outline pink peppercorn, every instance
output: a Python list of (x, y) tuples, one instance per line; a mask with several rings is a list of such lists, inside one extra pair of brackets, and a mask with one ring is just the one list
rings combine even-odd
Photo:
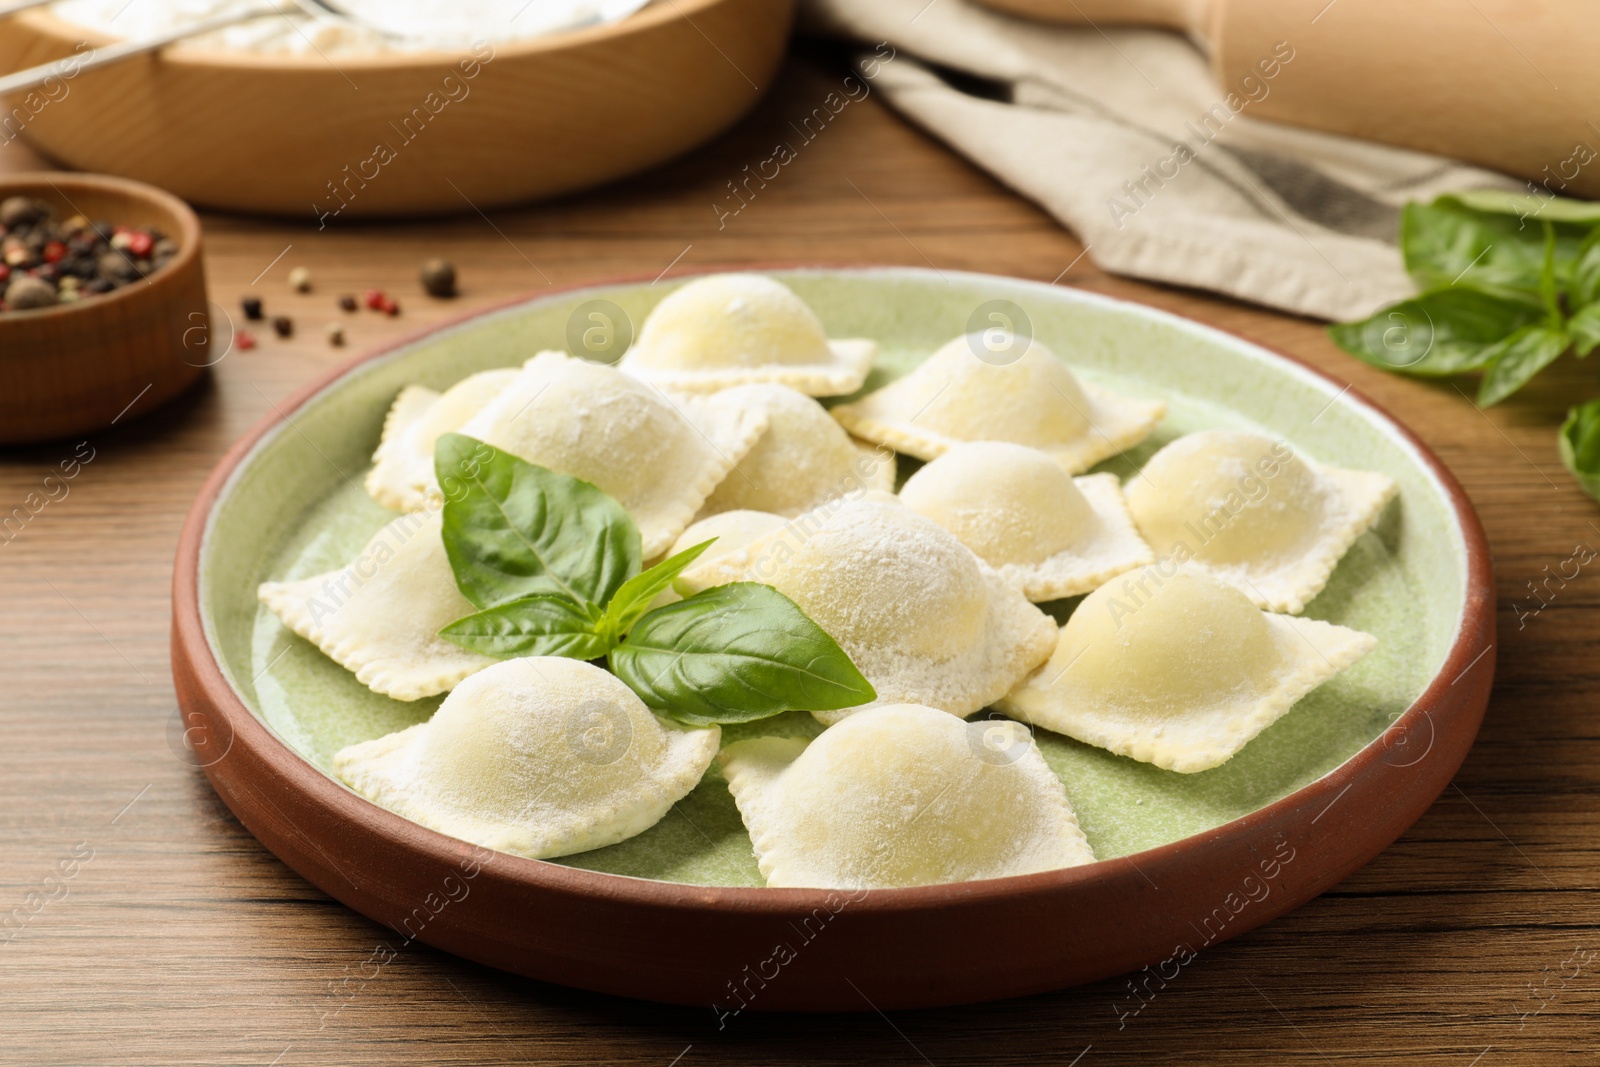
[(379, 289), (369, 289), (364, 294), (363, 301), (366, 307), (371, 310), (380, 311), (384, 310), (385, 306), (389, 301), (388, 297)]
[(48, 263), (56, 263), (65, 257), (67, 250), (66, 245), (58, 240), (50, 240), (43, 245), (42, 252), (42, 258)]
[(148, 232), (141, 230), (134, 230), (127, 233), (126, 250), (136, 258), (146, 258), (151, 254), (154, 244), (154, 240)]
[(241, 350), (247, 350), (254, 349), (257, 343), (254, 337), (248, 331), (240, 330), (236, 332), (235, 339), (238, 346)]

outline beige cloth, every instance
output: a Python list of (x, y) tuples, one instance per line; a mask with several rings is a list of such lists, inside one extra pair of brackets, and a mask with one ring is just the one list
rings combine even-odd
[(1472, 187), (1524, 189), (1518, 181), (1444, 158), (1254, 119), (1249, 108), (1295, 72), (1292, 46), (1261, 58), (1261, 78), (1229, 88), (1217, 84), (1200, 49), (1178, 33), (1126, 28), (1064, 28), (1008, 17), (963, 0), (808, 0), (804, 25), (810, 31), (893, 47), (893, 60), (877, 63), (870, 85), (899, 111), (1050, 212), (1084, 241), (1089, 256), (1107, 271), (1200, 288), (1325, 320), (1358, 318), (1414, 292), (1395, 247), (1399, 208), (1407, 201)]

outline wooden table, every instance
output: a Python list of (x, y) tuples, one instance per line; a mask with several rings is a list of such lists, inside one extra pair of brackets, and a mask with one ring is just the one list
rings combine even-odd
[[(1509, 404), (1482, 414), (1451, 386), (1383, 376), (1336, 351), (1318, 325), (1212, 297), (1106, 276), (1053, 221), (870, 99), (849, 108), (738, 215), (717, 226), (725, 185), (836, 84), (839, 72), (793, 63), (757, 113), (710, 147), (647, 176), (540, 207), (410, 224), (334, 225), (207, 217), (207, 255), (212, 298), (231, 311), (250, 292), (299, 323), (293, 341), (270, 336), (220, 362), (210, 383), (168, 408), (90, 439), (93, 457), (69, 488), (0, 548), (0, 760), (0, 917), (18, 907), (32, 917), (0, 951), (0, 1064), (248, 1064), (719, 1063), (1310, 1064), (1330, 1060), (1464, 1066), (1600, 1062), (1600, 905), (1595, 847), (1600, 837), (1600, 629), (1598, 561), (1537, 605), (1528, 585), (1558, 571), (1578, 546), (1600, 546), (1600, 511), (1561, 470), (1553, 433), (1567, 404), (1595, 393), (1593, 366), (1566, 360)], [(1209, 950), (1122, 1027), (1130, 997), (1123, 980), (972, 1009), (812, 1018), (744, 1016), (719, 1033), (712, 1013), (615, 1000), (505, 976), (416, 945), (403, 951), (336, 1017), (322, 1018), (328, 986), (357, 973), (377, 945), (399, 939), (311, 888), (247, 835), (170, 741), (176, 714), (168, 667), (169, 573), (180, 523), (204, 477), (229, 444), (298, 385), (367, 345), (472, 307), (561, 283), (776, 260), (933, 265), (1053, 281), (1164, 307), (1293, 353), (1366, 391), (1414, 427), (1459, 475), (1482, 513), (1497, 559), (1502, 606), (1499, 684), (1479, 741), (1455, 784), (1408, 834), (1347, 883), (1267, 927)], [(0, 513), (17, 506), (74, 447), (63, 443), (0, 455)], [(351, 348), (331, 348), (322, 336), (337, 294), (372, 286), (397, 294), (405, 312), (393, 320), (368, 312), (346, 316)], [(464, 292), (454, 303), (427, 299), (414, 280), (418, 263), (441, 253), (459, 264)], [(19, 142), (0, 149), (0, 167), (20, 170), (33, 162)], [(302, 264), (316, 277), (312, 294), (292, 294), (285, 277)]]

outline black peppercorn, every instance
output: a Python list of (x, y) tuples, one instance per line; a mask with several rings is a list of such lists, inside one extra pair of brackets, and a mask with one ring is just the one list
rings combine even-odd
[(288, 338), (292, 336), (293, 332), (293, 321), (287, 316), (277, 316), (272, 319), (271, 325), (274, 331), (281, 338)]
[(421, 266), (420, 277), (422, 286), (429, 295), (440, 298), (447, 298), (456, 295), (456, 272), (452, 264), (443, 259), (435, 258), (427, 261)]
[(263, 318), (262, 303), (259, 297), (246, 296), (241, 299), (241, 307), (247, 320), (258, 321)]

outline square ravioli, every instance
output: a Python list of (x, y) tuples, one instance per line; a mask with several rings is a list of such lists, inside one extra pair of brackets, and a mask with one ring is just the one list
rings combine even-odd
[(437, 635), (442, 627), (477, 610), (459, 591), (443, 544), (439, 512), (402, 515), (378, 531), (351, 563), (337, 570), (294, 581), (262, 583), (257, 598), (291, 630), (311, 642), (375, 692), (408, 702), (448, 691), (464, 678), (498, 661), (467, 650)]
[(862, 387), (878, 351), (875, 342), (860, 339), (830, 340), (815, 313), (792, 290), (773, 279), (759, 274), (720, 274), (693, 280), (667, 296), (648, 315), (635, 344), (625, 353), (620, 368), (659, 387), (690, 392), (712, 392), (733, 386), (758, 383), (784, 385), (810, 396), (846, 395)]
[(1049, 769), (1025, 727), (1006, 721), (963, 722), (935, 709), (914, 705), (872, 707), (831, 727), (814, 740), (765, 737), (729, 745), (719, 757), (768, 886), (858, 889), (936, 884), (1028, 874), (1093, 862), (1094, 856), (1057, 777)]
[(1129, 398), (1080, 381), (1062, 360), (1036, 339), (1024, 339), (1022, 354), (1001, 362), (987, 359), (979, 334), (952, 339), (906, 376), (856, 401), (834, 407), (831, 413), (854, 435), (930, 461), (962, 442), (1003, 441), (1030, 446), (1046, 453), (1072, 475), (1140, 443), (1166, 414), (1164, 403)]
[(1000, 711), (1126, 757), (1190, 774), (1222, 765), (1311, 691), (1370, 652), (1378, 643), (1371, 635), (1320, 621), (1262, 612), (1235, 588), (1210, 577), (1158, 564), (1112, 582), (1086, 597), (1063, 626), (1051, 659), (997, 704)]
[(458, 431), (545, 468), (586, 480), (621, 503), (639, 525), (644, 558), (660, 556), (689, 525), (712, 492), (747, 453), (766, 427), (765, 413), (715, 395), (705, 397), (671, 396), (615, 369), (552, 351), (535, 355), (516, 378)]
[(1072, 477), (1041, 451), (1004, 442), (977, 442), (958, 445), (912, 474), (899, 495), (904, 504), (941, 525), (1035, 603), (1088, 593), (1117, 575), (1154, 561), (1154, 556), (1135, 529), (1116, 476), (1109, 473)]
[(1384, 474), (1319, 465), (1297, 455), (1287, 442), (1244, 431), (1206, 431), (1180, 437), (1157, 452), (1125, 489), (1130, 512), (1155, 553), (1234, 585), (1264, 609), (1298, 614), (1323, 589), (1337, 564), (1359, 536), (1372, 526), (1396, 491), (1395, 483)]
[[(1055, 623), (943, 528), (903, 506), (892, 495), (871, 493), (817, 508), (733, 552), (695, 563), (679, 577), (678, 592), (688, 595), (710, 586), (743, 580), (767, 583), (786, 595), (839, 644), (877, 691), (879, 704), (921, 703), (964, 718), (988, 705), (1048, 657), (1055, 633)], [(860, 709), (812, 712), (818, 720), (830, 725)]]

